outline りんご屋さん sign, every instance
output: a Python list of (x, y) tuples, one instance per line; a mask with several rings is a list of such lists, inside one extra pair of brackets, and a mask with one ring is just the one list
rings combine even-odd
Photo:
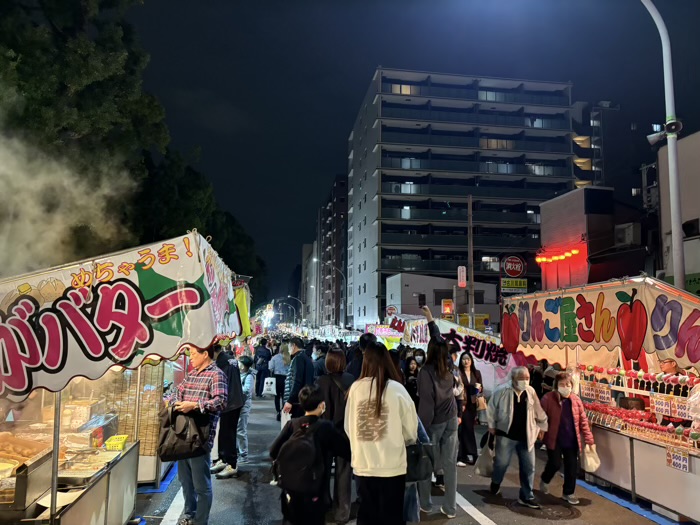
[(617, 349), (629, 360), (638, 360), (642, 352), (659, 354), (660, 359), (675, 359), (681, 368), (700, 366), (700, 298), (647, 276), (561, 290), (529, 294), (505, 299), (501, 330), (504, 347), (510, 352), (520, 350), (529, 355), (555, 348), (575, 348), (612, 351)]
[(241, 317), (247, 318), (247, 288), (238, 297), (231, 285), (231, 274), (204, 238), (194, 232), (184, 237), (0, 281), (0, 397), (19, 402), (37, 387), (59, 392), (75, 376), (98, 379), (114, 364), (136, 369), (147, 356), (155, 355), (167, 359), (174, 357), (185, 342), (205, 348), (217, 334), (230, 333), (233, 328), (245, 326)]

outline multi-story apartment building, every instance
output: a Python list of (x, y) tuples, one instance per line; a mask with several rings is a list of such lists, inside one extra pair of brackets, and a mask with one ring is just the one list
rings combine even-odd
[(299, 315), (306, 326), (317, 326), (318, 322), (318, 315), (317, 302), (318, 296), (317, 292), (318, 276), (318, 266), (317, 262), (318, 249), (317, 240), (312, 244), (304, 244), (302, 247), (302, 261), (300, 291), (300, 300), (303, 306), (302, 308), (303, 314)]
[(539, 204), (573, 188), (578, 178), (585, 184), (596, 178), (582, 169), (595, 169), (592, 161), (577, 162), (576, 150), (594, 141), (577, 140), (573, 125), (574, 110), (569, 83), (544, 82), (475, 77), (377, 68), (349, 138), (348, 177), (348, 309), (353, 327), (361, 328), (384, 317), (386, 277), (403, 271), (440, 276), (456, 276), (457, 267), (468, 263), (468, 197), (473, 199), (473, 243), (475, 280), (486, 283), (499, 281), (499, 260), (506, 255), (521, 255), (528, 263), (529, 287), (538, 288), (539, 271), (534, 259), (539, 246)]
[(346, 311), (346, 285), (345, 281), (347, 244), (347, 175), (337, 175), (334, 180), (332, 189), (328, 198), (320, 210), (319, 219), (319, 237), (317, 241), (320, 248), (318, 261), (320, 276), (319, 303), (320, 326), (339, 325), (344, 326), (344, 319)]

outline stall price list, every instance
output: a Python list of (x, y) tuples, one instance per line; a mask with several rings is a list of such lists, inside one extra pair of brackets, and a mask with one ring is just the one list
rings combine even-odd
[(651, 412), (665, 416), (682, 419), (688, 419), (688, 404), (686, 399), (680, 399), (674, 396), (665, 395), (656, 393), (650, 393), (650, 408)]
[(689, 473), (689, 456), (688, 452), (689, 451), (674, 447), (667, 447), (666, 462), (668, 467), (684, 472)]
[(610, 404), (612, 398), (610, 386), (606, 384), (586, 381), (582, 381), (580, 384), (581, 397), (588, 399), (595, 400), (606, 404)]

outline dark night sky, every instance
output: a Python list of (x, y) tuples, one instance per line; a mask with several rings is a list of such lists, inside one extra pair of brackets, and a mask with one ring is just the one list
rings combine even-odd
[[(147, 0), (131, 14), (145, 49), (152, 55), (144, 86), (164, 103), (174, 147), (186, 153), (202, 147), (197, 166), (212, 180), (221, 203), (230, 210), (250, 233), (268, 266), (271, 297), (285, 293), (290, 274), (301, 258), (301, 244), (313, 240), (317, 208), (329, 192), (334, 174), (347, 171), (347, 139), (376, 65), (388, 67), (489, 76), (574, 82), (574, 99), (587, 101), (612, 100), (622, 105), (621, 116), (645, 124), (664, 120), (661, 45), (651, 18), (638, 0), (250, 0)], [(700, 3), (696, 0), (655, 0), (669, 27), (673, 46), (677, 109), (688, 131), (700, 129), (700, 73)], [(235, 270), (236, 261), (226, 261)]]

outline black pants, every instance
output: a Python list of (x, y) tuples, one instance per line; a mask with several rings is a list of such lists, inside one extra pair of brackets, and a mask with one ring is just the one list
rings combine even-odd
[(256, 394), (258, 397), (262, 396), (265, 380), (269, 375), (269, 369), (265, 368), (257, 371), (256, 378)]
[(333, 494), (333, 499), (334, 515), (336, 522), (341, 523), (348, 522), (350, 515), (352, 484), (352, 468), (349, 461), (339, 457), (335, 457), (335, 474)]
[(274, 401), (276, 411), (279, 415), (282, 405), (281, 403), (284, 392), (285, 383), (286, 377), (285, 375), (279, 375), (275, 374), (274, 377), (276, 381), (276, 395)]
[(548, 460), (542, 475), (542, 481), (546, 483), (550, 483), (555, 474), (561, 469), (563, 459), (564, 471), (564, 480), (563, 495), (573, 495), (575, 491), (577, 475), (578, 475), (578, 448), (557, 448), (553, 450), (547, 450)]
[(314, 498), (308, 496), (282, 491), (281, 497), (282, 507), (282, 512), (285, 525), (325, 525), (325, 514), (327, 509), (322, 497)]
[(237, 458), (238, 454), (237, 447), (237, 430), (239, 418), (241, 413), (242, 407), (221, 414), (219, 426), (218, 443), (218, 449), (219, 459), (230, 465), (235, 469), (237, 465)]
[(405, 525), (403, 510), (406, 475), (387, 478), (356, 476), (358, 495), (360, 499), (357, 521), (357, 525)]
[(459, 444), (458, 461), (467, 462), (468, 456), (472, 456), (473, 460), (476, 460), (478, 454), (475, 434), (474, 429), (476, 414), (468, 409), (462, 415), (462, 422), (458, 430)]

